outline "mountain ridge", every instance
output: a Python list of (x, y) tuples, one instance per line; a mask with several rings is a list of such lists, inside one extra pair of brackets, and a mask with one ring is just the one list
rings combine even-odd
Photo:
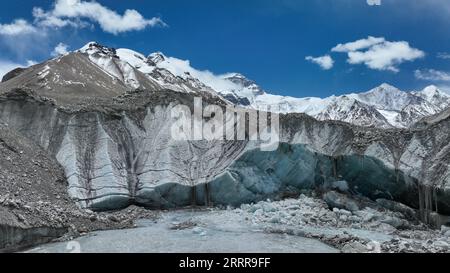
[[(147, 55), (128, 49), (121, 48), (117, 49), (104, 46), (96, 42), (90, 42), (80, 49), (51, 60), (45, 63), (55, 62), (74, 54), (87, 55), (88, 59), (105, 73), (122, 83), (125, 89), (133, 90), (141, 88), (158, 88), (190, 93), (205, 92), (221, 97), (232, 104), (244, 107), (280, 113), (304, 113), (320, 120), (335, 120), (347, 122), (361, 126), (383, 128), (407, 128), (424, 118), (438, 114), (450, 106), (450, 96), (435, 86), (429, 86), (422, 90), (407, 92), (385, 83), (366, 92), (352, 93), (324, 98), (307, 97), (301, 98), (273, 95), (266, 91), (255, 82), (238, 73), (229, 73), (221, 75), (216, 75), (209, 71), (201, 71), (192, 67), (189, 61), (166, 56), (161, 52), (155, 52)], [(41, 77), (47, 73), (46, 66), (39, 72)], [(9, 74), (9, 80), (14, 79)]]

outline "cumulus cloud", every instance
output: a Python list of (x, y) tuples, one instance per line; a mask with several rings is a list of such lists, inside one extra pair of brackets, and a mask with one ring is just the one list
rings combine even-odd
[(339, 44), (332, 49), (333, 52), (351, 52), (359, 50), (368, 48), (375, 45), (385, 42), (385, 38), (381, 37), (379, 38), (370, 36), (366, 39), (361, 39), (356, 41), (343, 44)]
[(48, 31), (50, 29), (61, 28), (69, 26), (74, 27), (81, 28), (89, 26), (97, 22), (102, 30), (109, 33), (116, 34), (125, 32), (142, 30), (148, 27), (163, 26), (167, 24), (158, 17), (147, 19), (140, 13), (133, 9), (128, 9), (122, 14), (119, 13), (94, 1), (70, 0), (56, 0), (50, 10), (45, 10), (40, 7), (33, 8), (32, 14), (34, 19), (31, 23), (23, 19), (15, 19), (12, 23), (0, 24), (0, 35), (8, 35), (10, 36)]
[(53, 56), (58, 56), (63, 55), (69, 52), (68, 51), (69, 46), (63, 43), (59, 43), (54, 49), (52, 53), (50, 54)]
[(50, 27), (81, 26), (86, 26), (86, 22), (82, 21), (86, 19), (99, 24), (102, 29), (106, 32), (116, 34), (131, 31), (142, 30), (148, 27), (163, 26), (167, 25), (159, 18), (155, 17), (147, 19), (137, 11), (133, 9), (126, 9), (123, 15), (96, 2), (76, 0), (56, 0), (53, 9), (45, 12), (42, 8), (34, 8), (33, 13), (36, 23), (41, 26)]
[(17, 19), (12, 22), (13, 23), (7, 24), (0, 24), (0, 33), (1, 35), (14, 36), (24, 34), (36, 33), (37, 31), (36, 27), (27, 22), (26, 20), (22, 19)]
[(434, 69), (427, 69), (423, 70), (416, 70), (415, 72), (415, 76), (417, 79), (431, 81), (450, 81), (450, 72), (436, 70)]
[(4, 75), (13, 70), (20, 67), (27, 67), (36, 64), (36, 62), (29, 60), (25, 63), (27, 64), (21, 64), (13, 62), (6, 60), (0, 60), (0, 82)]
[[(49, 53), (58, 54), (62, 52), (55, 52), (53, 47), (55, 42), (67, 37), (67, 34), (60, 31), (63, 28), (82, 28), (99, 26), (104, 31), (115, 35), (126, 32), (142, 30), (151, 27), (167, 25), (160, 18), (156, 17), (148, 19), (134, 9), (127, 9), (123, 13), (114, 10), (93, 0), (54, 0), (50, 8), (34, 7), (32, 11), (33, 20), (17, 19), (7, 22), (0, 22), (0, 50), (4, 50), (13, 55), (11, 58), (24, 62), (29, 58), (34, 58), (38, 56), (48, 55)], [(64, 49), (60, 46), (59, 50)]]
[(34, 7), (32, 12), (34, 19), (34, 23), (40, 27), (43, 28), (62, 28), (68, 26), (76, 27), (77, 28), (81, 28), (87, 26), (83, 21), (77, 20), (63, 19), (52, 15), (51, 12), (47, 12), (43, 9), (39, 7)]
[(416, 59), (424, 57), (426, 55), (423, 51), (410, 47), (408, 42), (403, 41), (401, 42), (386, 42), (372, 46), (370, 49), (364, 52), (357, 51), (348, 53), (348, 62), (351, 64), (364, 64), (372, 69), (379, 70), (389, 70), (394, 72), (398, 72), (400, 70), (396, 66), (406, 61), (412, 61)]
[(412, 61), (424, 57), (425, 53), (418, 49), (411, 47), (407, 41), (396, 41), (394, 42), (388, 41), (383, 37), (374, 37), (370, 36), (367, 38), (344, 44), (339, 44), (331, 50), (334, 52), (348, 53), (348, 58), (347, 62), (351, 64), (365, 64), (368, 68), (376, 70), (385, 70), (395, 72), (399, 71), (398, 65), (399, 65), (407, 61)]
[(328, 70), (332, 68), (334, 64), (334, 60), (328, 55), (324, 55), (326, 56), (315, 57), (311, 56), (307, 56), (305, 59), (320, 66), (322, 69), (327, 70)]

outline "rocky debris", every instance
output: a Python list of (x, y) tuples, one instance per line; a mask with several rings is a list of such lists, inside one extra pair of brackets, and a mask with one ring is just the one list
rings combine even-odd
[[(19, 134), (7, 128), (4, 124), (0, 124), (0, 250), (14, 250), (32, 245), (36, 243), (42, 243), (65, 234), (64, 238), (72, 238), (93, 230), (124, 228), (134, 226), (134, 220), (143, 217), (151, 218), (156, 217), (158, 213), (135, 207), (131, 207), (123, 211), (107, 213), (96, 213), (92, 211), (79, 209), (67, 193), (67, 183), (62, 169), (56, 161), (45, 151), (41, 149)], [(116, 221), (111, 221), (110, 216), (116, 217)]]
[[(352, 211), (335, 207), (331, 209), (324, 200), (302, 194), (299, 198), (273, 202), (269, 200), (249, 205), (244, 205), (231, 211), (253, 224), (255, 228), (260, 228), (266, 232), (287, 234), (318, 239), (345, 252), (358, 253), (375, 252), (446, 252), (450, 239), (447, 235), (449, 228), (443, 226), (441, 231), (434, 230), (415, 220), (409, 221), (409, 209), (404, 208), (405, 214), (387, 209), (375, 202), (369, 203), (365, 199), (363, 203), (371, 206)], [(358, 200), (351, 200), (361, 204)]]

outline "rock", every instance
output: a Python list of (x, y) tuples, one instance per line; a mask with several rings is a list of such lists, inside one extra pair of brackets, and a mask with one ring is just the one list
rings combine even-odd
[(413, 209), (403, 204), (393, 201), (385, 199), (377, 199), (376, 202), (381, 206), (392, 211), (396, 211), (401, 213), (407, 218), (411, 220), (416, 219), (416, 211)]
[(267, 203), (269, 202), (265, 203), (262, 205), (263, 211), (267, 213), (268, 212), (273, 212), (277, 211), (277, 210), (273, 204), (271, 203)]
[(334, 191), (331, 191), (324, 194), (323, 198), (330, 208), (335, 208), (344, 209), (350, 211), (355, 211), (359, 210), (359, 208), (356, 202), (345, 195), (343, 194), (338, 193)]
[(387, 234), (392, 234), (396, 232), (397, 230), (396, 228), (389, 224), (383, 223), (379, 223), (378, 221), (373, 227), (377, 229), (377, 230)]
[(254, 215), (256, 216), (260, 216), (264, 214), (264, 211), (261, 209), (256, 209), (258, 210), (254, 211)]
[(449, 230), (450, 232), (450, 227), (446, 226), (447, 225), (442, 225), (440, 230), (441, 232), (441, 234), (446, 234)]
[(259, 204), (256, 204), (252, 205), (248, 207), (247, 211), (251, 213), (255, 213), (257, 210), (261, 209), (261, 206)]
[(23, 215), (19, 214), (18, 213), (17, 217), (19, 221), (24, 222), (26, 221), (26, 219)]
[(346, 181), (335, 181), (337, 182), (333, 182), (331, 187), (333, 188), (331, 189), (337, 190), (341, 192), (348, 192), (349, 190), (348, 182)]
[(109, 218), (107, 219), (113, 222), (119, 222), (119, 220), (115, 215), (110, 214), (110, 216), (109, 214), (107, 218)]
[(352, 212), (342, 209), (340, 210), (339, 211), (339, 212), (341, 215), (352, 216)]
[(278, 216), (274, 216), (268, 221), (271, 223), (280, 223), (281, 221), (280, 217)]
[(353, 242), (345, 244), (341, 251), (344, 253), (365, 253), (368, 251), (367, 246), (359, 242)]
[(433, 244), (434, 247), (439, 248), (445, 250), (449, 250), (449, 244), (447, 242), (443, 241), (438, 240), (440, 241), (435, 241)]
[(400, 228), (404, 228), (408, 226), (408, 224), (403, 220), (396, 217), (386, 216), (380, 220), (380, 222), (391, 225), (392, 226), (398, 229)]
[(361, 218), (363, 222), (370, 222), (378, 219), (380, 215), (379, 214), (379, 213), (370, 208), (366, 208), (366, 209), (358, 211), (355, 211), (354, 214)]

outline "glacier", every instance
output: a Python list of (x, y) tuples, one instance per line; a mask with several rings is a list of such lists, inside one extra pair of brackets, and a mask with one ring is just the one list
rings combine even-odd
[[(270, 95), (252, 81), (237, 73), (216, 76), (211, 72), (194, 70), (188, 62), (155, 53), (148, 57), (130, 50), (107, 48), (93, 42), (79, 50), (33, 66), (0, 84), (0, 118), (8, 127), (31, 139), (57, 159), (65, 171), (70, 195), (80, 207), (96, 210), (115, 210), (134, 204), (155, 208), (173, 208), (191, 205), (238, 205), (272, 198), (276, 199), (306, 189), (325, 189), (331, 183), (345, 180), (354, 194), (399, 201), (422, 211), (426, 217), (433, 212), (450, 214), (449, 193), (450, 181), (448, 132), (449, 128), (449, 116), (441, 116), (437, 121), (417, 127), (405, 126), (433, 114), (446, 106), (450, 97), (436, 88), (430, 87), (421, 92), (404, 92), (386, 84), (367, 92), (323, 99), (313, 98), (296, 99)], [(251, 141), (176, 141), (170, 137), (171, 109), (178, 104), (193, 107), (193, 97), (202, 97), (207, 103), (224, 107), (233, 105), (225, 95), (249, 104), (237, 107), (256, 108), (276, 104), (281, 110), (280, 148), (268, 153), (257, 149), (258, 144)]]

